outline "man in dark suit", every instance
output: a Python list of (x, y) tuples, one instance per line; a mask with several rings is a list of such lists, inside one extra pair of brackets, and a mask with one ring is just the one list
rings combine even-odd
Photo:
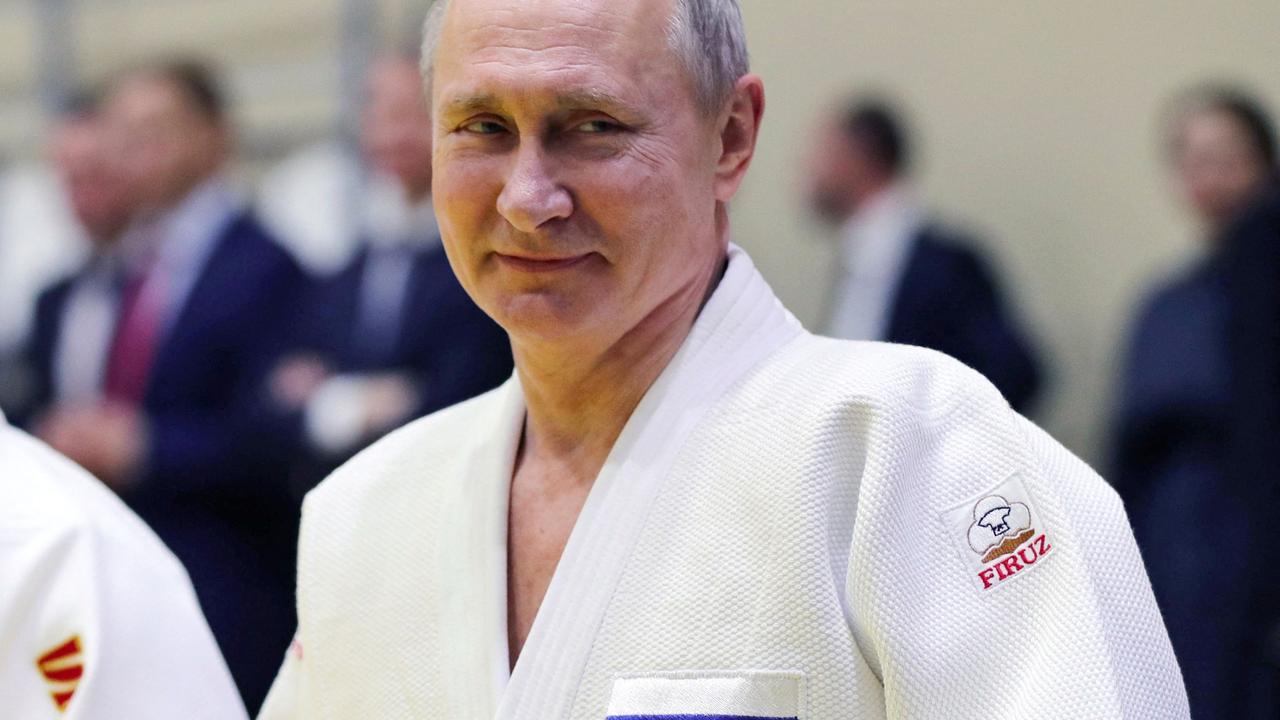
[(33, 427), (41, 437), (115, 489), (183, 561), (246, 704), (253, 710), (262, 701), (294, 626), (292, 588), (297, 509), (288, 490), (280, 448), (260, 427), (266, 415), (258, 391), (287, 323), (305, 279), (292, 260), (267, 235), (221, 175), (231, 150), (231, 132), (221, 93), (210, 71), (197, 63), (178, 62), (145, 67), (125, 75), (113, 85), (101, 108), (123, 183), (133, 203), (133, 224), (113, 246), (105, 273), (92, 268), (43, 294), (31, 356), (44, 389), (43, 408)]
[(373, 64), (368, 74), (362, 145), (371, 174), (362, 202), (361, 248), (347, 268), (315, 286), (306, 304), (309, 321), (300, 326), (295, 344), (300, 350), (282, 363), (273, 375), (272, 388), (298, 460), (295, 476), (300, 491), (308, 489), (346, 458), (399, 424), (495, 388), (511, 374), (512, 362), (507, 335), (472, 302), (454, 276), (442, 246), (431, 201), (432, 127), (416, 59), (408, 56), (386, 56)]
[(1040, 387), (1040, 367), (1031, 345), (1007, 307), (991, 268), (973, 248), (973, 242), (930, 220), (904, 183), (910, 155), (907, 138), (900, 121), (885, 103), (859, 100), (827, 119), (818, 135), (807, 166), (811, 204), (820, 217), (841, 228), (841, 264), (829, 305), (825, 334), (848, 339), (877, 340), (927, 347), (946, 353), (980, 371), (1001, 390), (1014, 408), (1024, 412), (1032, 406)]

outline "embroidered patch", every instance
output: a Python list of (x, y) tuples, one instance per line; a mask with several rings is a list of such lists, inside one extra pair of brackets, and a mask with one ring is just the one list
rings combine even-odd
[(749, 672), (737, 673), (708, 672), (704, 673), (679, 673), (621, 678), (614, 680), (607, 712), (607, 720), (799, 720), (803, 689), (800, 675), (795, 673)]
[(944, 514), (943, 521), (950, 533), (960, 543), (962, 556), (973, 569), (975, 579), (982, 591), (988, 591), (1030, 570), (1054, 549), (1042, 519), (1035, 511), (1025, 487), (1019, 477), (1015, 475), (989, 492), (968, 501)]
[(74, 694), (83, 675), (84, 667), (81, 643), (78, 635), (74, 635), (61, 644), (39, 656), (36, 660), (37, 668), (50, 687), (50, 695), (59, 712), (65, 712)]

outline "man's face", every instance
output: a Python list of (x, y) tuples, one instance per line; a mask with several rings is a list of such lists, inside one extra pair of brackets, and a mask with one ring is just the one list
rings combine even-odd
[(860, 170), (859, 160), (856, 149), (841, 130), (833, 116), (822, 121), (814, 134), (804, 162), (805, 183), (810, 207), (823, 221), (837, 224), (843, 221), (854, 211), (857, 181)]
[(436, 59), (433, 86), (435, 117), (434, 195), (445, 247), (460, 281), (479, 305), (511, 333), (516, 343), (573, 337), (611, 343), (667, 308), (704, 292), (725, 251), (716, 230), (715, 166), (721, 143), (714, 124), (697, 112), (691, 80), (669, 45), (665, 31), (671, 1), (555, 0), (455, 0), (446, 19)]
[(128, 183), (145, 210), (167, 208), (178, 201), (219, 168), (225, 147), (223, 128), (200, 113), (189, 98), (172, 82), (157, 76), (140, 75), (125, 80), (112, 94), (106, 106), (107, 117), (120, 144), (119, 150)]
[(86, 116), (67, 119), (55, 131), (52, 142), (51, 153), (74, 214), (94, 243), (108, 243), (114, 240), (127, 223), (131, 212), (131, 199), (128, 189), (122, 181), (119, 158), (113, 157), (104, 122), (98, 117)]
[(1219, 226), (1229, 221), (1249, 202), (1265, 178), (1266, 169), (1239, 122), (1227, 113), (1213, 110), (1191, 111), (1182, 119), (1175, 142), (1175, 166), (1176, 180), (1186, 201), (1199, 216), (1210, 225)]
[(839, 224), (847, 220), (864, 200), (875, 193), (887, 180), (885, 172), (879, 168), (862, 143), (853, 141), (840, 125), (836, 116), (829, 116), (822, 121), (807, 152), (804, 168), (807, 195), (810, 207), (819, 218), (828, 223)]
[(421, 195), (430, 191), (431, 182), (432, 124), (423, 90), (422, 78), (415, 62), (397, 59), (387, 59), (375, 63), (368, 76), (368, 95), (363, 124), (363, 143), (371, 164), (380, 171), (399, 180), (411, 195)]

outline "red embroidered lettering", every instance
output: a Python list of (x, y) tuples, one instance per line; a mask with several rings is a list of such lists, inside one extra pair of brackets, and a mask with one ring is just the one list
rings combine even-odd
[(979, 576), (983, 583), (984, 589), (991, 589), (995, 575), (995, 571), (991, 568), (986, 568), (979, 572)]
[(1047, 543), (1047, 535), (1041, 534), (1035, 541), (1038, 556), (1042, 557), (1052, 549), (1052, 546)]

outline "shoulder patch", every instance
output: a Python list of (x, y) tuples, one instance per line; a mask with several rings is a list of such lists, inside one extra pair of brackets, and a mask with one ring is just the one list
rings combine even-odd
[(51, 698), (59, 712), (65, 712), (76, 690), (84, 672), (84, 665), (80, 637), (74, 634), (62, 643), (42, 654), (36, 660), (36, 665), (41, 675), (49, 685)]
[(1032, 569), (1054, 550), (1049, 533), (1035, 509), (1021, 479), (1015, 475), (989, 491), (964, 502), (943, 514), (942, 521), (950, 536), (957, 545), (963, 558), (972, 569), (974, 579), (981, 590), (988, 591)]

